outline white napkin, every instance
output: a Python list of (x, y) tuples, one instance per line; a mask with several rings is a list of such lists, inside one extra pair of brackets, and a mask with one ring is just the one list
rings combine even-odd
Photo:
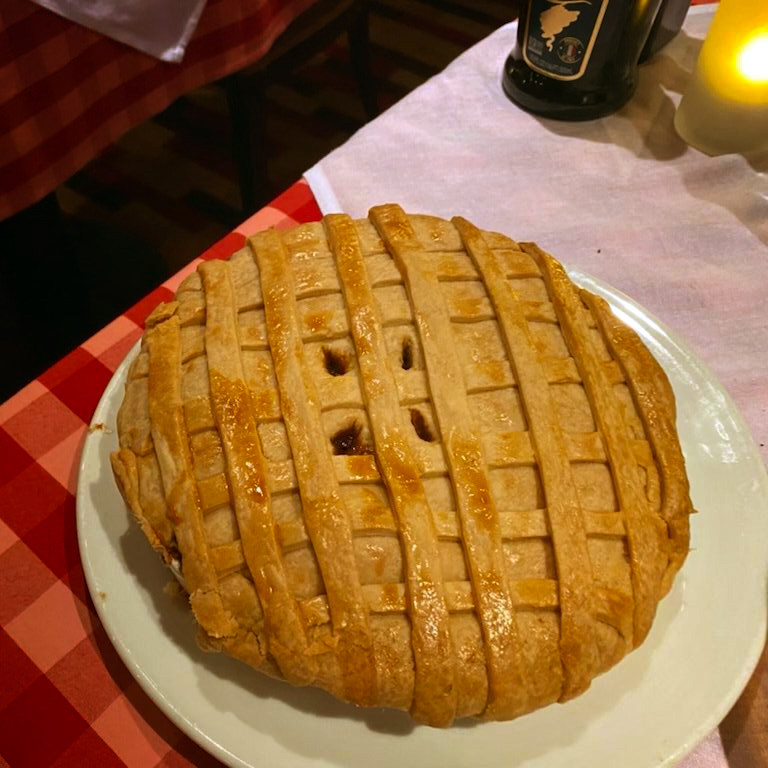
[(196, 27), (207, 0), (31, 0), (39, 5), (67, 19), (164, 61), (179, 63), (182, 59), (187, 45)]

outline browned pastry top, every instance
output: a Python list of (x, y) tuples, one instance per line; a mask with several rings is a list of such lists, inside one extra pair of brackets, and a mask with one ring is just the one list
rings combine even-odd
[(573, 285), (560, 263), (535, 246), (479, 229), (460, 217), (449, 222), (384, 204), (359, 221), (340, 214), (284, 232), (262, 231), (228, 261), (207, 261), (180, 286), (176, 299), (151, 313), (138, 357), (132, 363), (118, 420), (120, 448), (111, 458), (121, 491), (150, 541), (169, 562), (179, 560), (204, 647), (222, 650), (295, 685), (315, 684), (352, 703), (408, 709), (417, 720), (442, 727), (464, 715), (506, 720), (585, 691), (591, 680), (641, 643), (688, 550), (689, 492), (675, 425), (675, 399), (664, 373), (634, 332), (617, 320), (604, 301)]

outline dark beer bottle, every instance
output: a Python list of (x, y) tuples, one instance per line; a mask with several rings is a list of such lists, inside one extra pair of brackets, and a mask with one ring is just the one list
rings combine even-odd
[(662, 0), (526, 0), (518, 24), (516, 44), (505, 63), (502, 81), (506, 95), (526, 110), (546, 117), (567, 120), (583, 120), (601, 117), (617, 110), (629, 100), (637, 86), (637, 64)]

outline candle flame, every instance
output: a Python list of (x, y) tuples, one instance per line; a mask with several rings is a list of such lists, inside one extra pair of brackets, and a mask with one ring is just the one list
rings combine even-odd
[(738, 68), (743, 77), (752, 82), (757, 83), (768, 83), (768, 33), (764, 33), (751, 39), (742, 49), (739, 55), (738, 62)]

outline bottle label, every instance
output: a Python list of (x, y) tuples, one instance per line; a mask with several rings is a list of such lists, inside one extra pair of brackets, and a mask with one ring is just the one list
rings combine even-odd
[(609, 0), (530, 0), (523, 46), (523, 55), (527, 64), (534, 70), (559, 80), (577, 80), (584, 74)]

